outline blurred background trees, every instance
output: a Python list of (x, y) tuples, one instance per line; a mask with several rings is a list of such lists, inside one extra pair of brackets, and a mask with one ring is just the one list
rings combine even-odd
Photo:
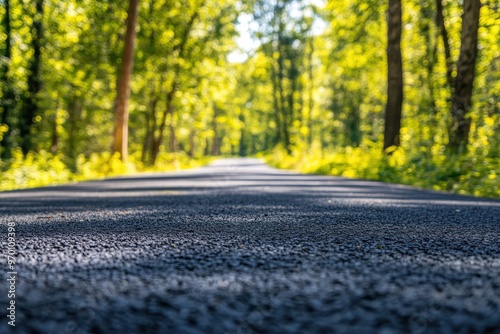
[[(125, 45), (128, 1), (52, 0), (2, 0), (1, 4), (0, 51), (0, 183), (3, 189), (38, 184), (22, 182), (41, 170), (61, 169), (59, 176), (49, 180), (63, 182), (77, 175), (89, 177), (136, 170), (172, 168), (220, 155), (265, 155), (275, 165), (317, 172), (395, 181), (471, 193), (499, 196), (500, 98), (500, 6), (496, 1), (398, 0), (231, 0), (227, 1), (189, 0), (181, 1), (139, 0), (133, 71), (130, 82), (128, 137), (129, 162), (125, 164), (113, 153), (114, 134), (116, 127), (117, 90)], [(393, 81), (387, 75), (392, 67), (400, 70)], [(400, 14), (389, 9), (391, 4), (402, 5)], [(46, 166), (29, 169), (29, 162)]]

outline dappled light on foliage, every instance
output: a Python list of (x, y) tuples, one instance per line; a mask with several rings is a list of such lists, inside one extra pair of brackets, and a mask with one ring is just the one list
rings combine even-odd
[(61, 155), (56, 155), (43, 151), (36, 153), (30, 152), (24, 157), (20, 149), (15, 149), (7, 164), (0, 165), (2, 172), (0, 180), (0, 190), (7, 190), (46, 186), (86, 180), (97, 180), (107, 177), (118, 176), (140, 172), (154, 172), (175, 170), (198, 167), (207, 163), (212, 159), (208, 157), (195, 160), (190, 158), (184, 153), (161, 153), (158, 157), (158, 162), (156, 166), (144, 166), (136, 156), (131, 156), (127, 164), (121, 161), (119, 154), (112, 154), (108, 152), (98, 153), (93, 153), (88, 156), (81, 154), (76, 158), (76, 162), (72, 167), (64, 163), (65, 157)]
[[(306, 172), (374, 179), (481, 196), (500, 197), (500, 6), (494, 1), (471, 0), (461, 1), (437, 0), (385, 1), (319, 0), (139, 1), (135, 45), (130, 83), (130, 98), (125, 93), (118, 98), (126, 42), (129, 1), (67, 1), (43, 0), (24, 2), (5, 0), (0, 5), (0, 190), (49, 185), (145, 171), (163, 171), (200, 165), (216, 156), (264, 156), (274, 166), (297, 169)], [(388, 64), (401, 49), (402, 79)], [(126, 100), (128, 107), (127, 125), (114, 112)], [(400, 89), (402, 93), (401, 112), (391, 113), (387, 104), (401, 100)], [(396, 38), (388, 36), (388, 22), (395, 22)], [(402, 10), (389, 11), (389, 3)]]
[(500, 164), (499, 159), (485, 156), (479, 156), (471, 152), (465, 155), (451, 158), (438, 154), (431, 156), (424, 152), (392, 147), (392, 154), (388, 156), (383, 153), (379, 144), (370, 143), (357, 147), (347, 147), (325, 153), (319, 150), (313, 150), (308, 152), (298, 151), (292, 155), (287, 155), (283, 149), (276, 148), (268, 158), (268, 162), (275, 167), (295, 169), (307, 173), (312, 173), (350, 177), (399, 183), (435, 190), (448, 191), (463, 194), (471, 194), (477, 196), (500, 197), (500, 187), (499, 178)]

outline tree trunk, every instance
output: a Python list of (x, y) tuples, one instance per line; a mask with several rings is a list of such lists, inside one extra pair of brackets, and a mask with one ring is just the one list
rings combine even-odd
[(219, 153), (219, 142), (217, 122), (218, 110), (217, 106), (213, 105), (213, 120), (212, 124), (214, 135), (212, 145), (211, 155), (216, 157)]
[(170, 130), (170, 151), (171, 153), (175, 153), (177, 150), (177, 139), (175, 130), (174, 119), (174, 115), (172, 112), (170, 115), (169, 132)]
[[(288, 153), (291, 153), (291, 148), (290, 148), (292, 141), (292, 136), (291, 131), (293, 127), (294, 121), (296, 120), (295, 111), (295, 94), (298, 90), (298, 84), (297, 80), (298, 74), (298, 70), (296, 67), (295, 61), (293, 57), (289, 58), (290, 63), (289, 76), (288, 76), (290, 84), (289, 84), (287, 109), (288, 127), (287, 134), (286, 138), (287, 138), (286, 146)], [(302, 106), (298, 111), (298, 115), (302, 115)]]
[[(156, 127), (156, 111), (159, 100), (158, 94), (156, 89), (156, 85), (154, 79), (150, 81), (149, 86), (151, 90), (150, 97), (147, 96), (147, 88), (146, 91), (145, 98), (149, 99), (149, 107), (145, 114), (145, 124), (146, 130), (144, 138), (141, 156), (141, 161), (146, 165), (151, 165), (151, 148), (153, 145), (154, 138), (154, 134)], [(156, 41), (155, 34), (155, 30), (151, 29), (149, 36), (149, 47), (151, 50), (155, 50)], [(149, 17), (152, 17), (154, 10), (154, 5), (155, 1), (151, 0), (149, 3)], [(163, 82), (163, 78), (160, 82), (160, 92)]]
[[(418, 126), (419, 140), (428, 143), (434, 143), (434, 138), (437, 132), (433, 130), (429, 132), (425, 131), (425, 128), (436, 129), (436, 115), (437, 113), (435, 87), (434, 71), (437, 61), (437, 53), (438, 41), (441, 35), (440, 29), (436, 21), (437, 30), (434, 30), (432, 24), (433, 20), (437, 21), (435, 3), (424, 0), (420, 0), (420, 10), (421, 18), (418, 24), (419, 32), (424, 38), (425, 52), (421, 59), (426, 71), (418, 75), (421, 82), (421, 87), (427, 87), (426, 94), (423, 91), (419, 100), (417, 117), (421, 118), (421, 124)], [(426, 150), (426, 154), (431, 154), (430, 150)]]
[(32, 41), (33, 57), (31, 60), (28, 71), (27, 84), (28, 88), (22, 111), (21, 120), (20, 118), (19, 126), (21, 142), (21, 148), (25, 156), (33, 147), (32, 135), (31, 131), (36, 121), (36, 116), (39, 116), (39, 108), (37, 98), (42, 86), (40, 68), (41, 70), (41, 53), (43, 34), (43, 27), (42, 23), (43, 15), (43, 0), (37, 0), (35, 3), (35, 13), (33, 20), (31, 32), (32, 32)]
[(2, 158), (8, 158), (10, 155), (10, 134), (12, 130), (12, 125), (10, 121), (10, 115), (14, 102), (15, 97), (11, 86), (10, 77), (11, 45), (11, 31), (10, 8), (10, 0), (4, 0), (4, 4), (5, 14), (2, 21), (2, 25), (5, 33), (5, 45), (4, 60), (2, 64), (1, 75), (0, 79), (3, 83), (3, 98), (1, 102), (2, 112), (0, 123), (0, 125), (4, 124), (7, 128), (0, 138), (0, 148), (3, 147)]
[[(238, 153), (239, 156), (246, 156), (247, 154), (247, 148), (246, 135), (245, 126), (242, 126), (240, 132), (239, 148)], [(245, 117), (243, 111), (241, 111), (238, 117), (241, 124), (245, 124)]]
[(154, 136), (154, 132), (156, 128), (156, 119), (155, 121), (158, 99), (155, 95), (154, 89), (150, 101), (148, 110), (146, 110), (145, 115), (145, 123), (146, 131), (144, 139), (141, 159), (144, 164), (151, 165), (151, 149), (153, 145)]
[(349, 111), (349, 113), (346, 121), (347, 125), (347, 130), (346, 137), (350, 146), (357, 147), (361, 144), (361, 140), (362, 134), (360, 127), (361, 123), (361, 117), (359, 107), (361, 103), (360, 101), (356, 101), (352, 103), (352, 107)]
[(278, 95), (277, 76), (274, 62), (273, 60), (271, 67), (273, 91), (272, 90), (273, 98), (274, 116), (276, 125), (275, 132), (275, 136), (273, 137), (273, 141), (272, 145), (275, 146), (281, 142), (281, 136), (282, 130), (281, 132), (282, 124), (281, 118), (280, 105)]
[(445, 24), (444, 20), (443, 5), (442, 0), (436, 0), (436, 11), (437, 9), (436, 18), (436, 24), (440, 32), (443, 42), (445, 54), (446, 70), (446, 75), (448, 84), (452, 93), (454, 88), (453, 67), (453, 61), (451, 57), (451, 51), (448, 34)]
[(451, 111), (453, 122), (449, 137), (449, 147), (453, 153), (458, 153), (466, 150), (470, 128), (471, 121), (468, 115), (471, 105), (473, 85), (475, 74), (475, 66), (477, 55), (478, 47), (477, 43), (478, 37), (479, 15), (481, 4), (480, 0), (464, 0), (464, 13), (462, 17), (461, 45), (459, 58), (457, 66), (457, 75), (455, 79), (455, 86), (452, 98), (452, 106)]
[(289, 122), (284, 89), (284, 61), (281, 48), (281, 38), (279, 38), (278, 47), (278, 74), (277, 72), (278, 80), (277, 84), (279, 96), (280, 106), (280, 112), (282, 119), (282, 128), (281, 128), (284, 146), (288, 153), (290, 153), (289, 127)]
[(79, 152), (78, 148), (78, 144), (81, 138), (81, 132), (80, 132), (82, 121), (82, 115), (83, 107), (81, 99), (75, 93), (68, 104), (68, 122), (67, 120), (68, 128), (68, 151), (67, 156), (71, 159), (72, 163), (75, 163)]
[(117, 89), (117, 96), (115, 105), (116, 121), (116, 126), (114, 136), (114, 152), (119, 152), (122, 161), (127, 161), (128, 157), (128, 128), (129, 108), (130, 82), (133, 68), (134, 48), (136, 33), (136, 28), (138, 13), (138, 8), (139, 0), (129, 0), (129, 5), (127, 21), (127, 26), (124, 50), (119, 81)]
[(175, 79), (173, 85), (167, 95), (166, 102), (166, 108), (162, 116), (161, 122), (158, 127), (158, 136), (154, 137), (153, 142), (151, 154), (151, 165), (154, 165), (157, 157), (159, 153), (160, 147), (163, 141), (166, 124), (168, 115), (171, 115), (171, 122), (173, 115), (173, 102), (175, 94), (177, 90), (177, 82)]
[(58, 115), (59, 103), (57, 103), (54, 113), (52, 123), (51, 145), (50, 149), (51, 153), (56, 154), (59, 148), (59, 143), (60, 139), (59, 134)]
[(402, 13), (401, 0), (389, 0), (388, 25), (388, 40), (387, 51), (388, 71), (387, 102), (385, 114), (384, 145), (384, 150), (392, 146), (399, 146), (400, 140), (401, 113), (403, 97), (403, 82), (402, 59), (400, 42), (402, 29)]
[(189, 152), (188, 154), (190, 158), (194, 158), (195, 152), (195, 140), (196, 134), (195, 130), (191, 130), (190, 133), (190, 139)]
[[(161, 122), (157, 130), (158, 134), (157, 136), (153, 136), (153, 142), (151, 146), (151, 165), (154, 165), (159, 152), (160, 147), (163, 141), (165, 128), (166, 124), (167, 116), (171, 114), (171, 122), (173, 118), (174, 108), (174, 98), (180, 84), (179, 78), (181, 70), (181, 66), (178, 61), (174, 68), (174, 77), (171, 89), (168, 92), (166, 98), (166, 107), (161, 118)], [(184, 30), (180, 40), (172, 49), (178, 51), (178, 59), (183, 59), (186, 45), (188, 41), (193, 28), (194, 24), (199, 16), (199, 12), (206, 2), (202, 1), (191, 16)], [(172, 124), (170, 128), (171, 132), (171, 148), (176, 149), (175, 129), (172, 129)]]
[(309, 148), (313, 147), (312, 146), (313, 138), (313, 120), (314, 98), (313, 94), (314, 88), (313, 62), (314, 48), (314, 38), (312, 34), (309, 38), (310, 46), (310, 50), (308, 60), (308, 76), (309, 80), (308, 95), (308, 135), (307, 140)]

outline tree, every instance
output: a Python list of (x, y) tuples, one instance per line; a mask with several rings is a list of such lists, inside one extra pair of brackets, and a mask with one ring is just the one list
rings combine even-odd
[(2, 22), (5, 34), (5, 50), (0, 65), (1, 66), (0, 79), (3, 83), (2, 98), (1, 104), (2, 112), (0, 122), (0, 126), (2, 125), (6, 128), (3, 132), (0, 128), (0, 148), (5, 149), (1, 152), (3, 158), (8, 157), (10, 150), (10, 134), (12, 130), (11, 117), (11, 113), (14, 102), (14, 95), (10, 78), (10, 65), (12, 52), (11, 48), (11, 23), (10, 14), (11, 10), (10, 5), (10, 0), (4, 0), (4, 5), (5, 13)]
[[(188, 150), (187, 154), (195, 154), (195, 146), (201, 149), (205, 142), (213, 143), (212, 118), (214, 102), (222, 108), (226, 101), (220, 101), (227, 93), (219, 84), (228, 88), (229, 83), (223, 79), (228, 78), (226, 54), (234, 44), (234, 22), (238, 12), (234, 1), (216, 2), (201, 0), (185, 2), (176, 2), (159, 0), (149, 2), (150, 10), (146, 13), (147, 17), (138, 34), (138, 41), (141, 51), (137, 57), (137, 81), (139, 97), (144, 103), (138, 102), (141, 113), (142, 128), (136, 127), (130, 134), (142, 143), (142, 162), (147, 165), (154, 165), (163, 150), (172, 152)], [(212, 77), (209, 87), (201, 88), (208, 77)], [(218, 94), (211, 94), (216, 89)]]
[[(254, 10), (254, 19), (261, 24), (256, 35), (262, 43), (261, 51), (270, 58), (270, 79), (273, 85), (272, 93), (274, 110), (274, 122), (276, 127), (275, 144), (282, 144), (290, 154), (292, 145), (295, 141), (295, 134), (300, 127), (302, 111), (302, 89), (300, 74), (306, 72), (305, 62), (307, 39), (312, 37), (308, 33), (311, 28), (312, 18), (306, 17), (306, 7), (304, 2), (296, 0), (287, 0), (265, 1), (255, 1)], [(307, 12), (311, 12), (309, 7)]]
[(41, 68), (42, 62), (42, 58), (43, 24), (42, 25), (44, 0), (37, 0), (35, 3), (35, 12), (31, 29), (31, 43), (33, 54), (28, 68), (27, 89), (21, 115), (19, 122), (21, 149), (25, 155), (33, 148), (32, 131), (35, 124), (40, 116), (40, 109), (38, 99), (38, 95), (42, 88)]
[(439, 30), (443, 43), (445, 55), (446, 69), (446, 73), (447, 81), (451, 91), (453, 91), (454, 87), (453, 68), (453, 63), (451, 55), (451, 50), (450, 43), (448, 35), (449, 35), (445, 25), (444, 16), (443, 0), (436, 0), (436, 24)]
[(480, 0), (464, 0), (464, 10), (462, 18), (462, 25), (460, 53), (457, 66), (457, 73), (454, 84), (454, 89), (452, 99), (451, 113), (453, 121), (449, 136), (449, 148), (455, 153), (466, 150), (471, 123), (471, 121), (468, 115), (471, 105), (473, 86), (475, 75), (475, 66), (478, 50), (478, 38), (479, 16), (481, 5)]
[(139, 0), (130, 0), (129, 5), (127, 21), (127, 26), (123, 56), (120, 77), (117, 88), (117, 96), (115, 105), (116, 121), (116, 125), (114, 137), (114, 152), (119, 152), (122, 161), (126, 161), (128, 158), (128, 128), (129, 110), (130, 82), (133, 68), (134, 48), (134, 44), (135, 42)]
[(160, 150), (160, 147), (163, 141), (165, 129), (167, 124), (167, 117), (170, 116), (170, 121), (169, 128), (171, 132), (170, 143), (170, 148), (173, 153), (176, 149), (176, 145), (175, 128), (173, 124), (174, 104), (175, 95), (177, 92), (181, 83), (180, 76), (182, 68), (181, 64), (185, 57), (186, 47), (188, 43), (195, 24), (200, 15), (200, 11), (206, 3), (202, 0), (195, 8), (185, 26), (180, 34), (180, 38), (177, 44), (171, 49), (177, 56), (177, 61), (173, 67), (173, 80), (170, 88), (166, 94), (166, 106), (162, 114), (160, 122), (158, 126), (157, 136), (154, 135), (155, 131), (152, 131), (153, 135), (152, 140), (150, 159), (151, 165), (154, 165)]
[(387, 101), (385, 115), (384, 146), (384, 150), (392, 146), (399, 146), (400, 141), (401, 114), (403, 98), (403, 79), (402, 62), (401, 47), (402, 15), (401, 0), (389, 0), (388, 23), (387, 61), (388, 66)]

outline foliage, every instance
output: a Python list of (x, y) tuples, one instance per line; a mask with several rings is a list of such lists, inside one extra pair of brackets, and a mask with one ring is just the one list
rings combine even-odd
[(318, 149), (310, 151), (296, 151), (289, 156), (283, 148), (276, 148), (271, 154), (266, 156), (266, 160), (272, 165), (279, 168), (293, 169), (307, 173), (332, 175), (367, 179), (411, 185), (427, 189), (447, 191), (462, 194), (500, 198), (500, 192), (499, 173), (500, 169), (500, 160), (481, 155), (476, 152), (470, 152), (466, 155), (448, 157), (444, 155), (429, 156), (425, 152), (408, 150), (401, 147), (397, 148), (392, 147), (390, 155), (383, 154), (380, 143), (367, 142), (358, 147), (344, 147), (332, 152), (325, 153)]
[(67, 158), (61, 154), (57, 155), (42, 151), (37, 154), (30, 152), (24, 157), (20, 149), (15, 149), (10, 159), (1, 161), (0, 168), (0, 187), (3, 191), (10, 190), (54, 185), (71, 182), (102, 179), (106, 177), (117, 176), (173, 170), (198, 167), (209, 162), (211, 158), (191, 159), (184, 153), (164, 153), (159, 156), (158, 163), (155, 167), (148, 167), (143, 165), (140, 160), (134, 157), (125, 165), (116, 154), (112, 156), (109, 152), (95, 153), (86, 158), (83, 154), (77, 157), (77, 170), (72, 170), (64, 162)]
[[(35, 18), (42, 24), (40, 72), (41, 89), (32, 101), (38, 106), (35, 118), (24, 119), (30, 71), (35, 56), (33, 28), (34, 1), (2, 1), (0, 8), (0, 190), (11, 189), (151, 170), (159, 171), (197, 164), (217, 155), (253, 155), (273, 152), (272, 163), (311, 172), (369, 178), (479, 195), (498, 196), (500, 148), (500, 9), (495, 1), (486, 1), (481, 8), (477, 62), (472, 107), (469, 114), (472, 124), (467, 152), (452, 157), (446, 150), (452, 121), (445, 48), (436, 19), (436, 0), (410, 0), (403, 2), (403, 26), (402, 43), (404, 79), (404, 96), (400, 148), (386, 158), (381, 148), (386, 98), (386, 0), (327, 0), (323, 1), (287, 0), (218, 1), (196, 0), (177, 1), (153, 0), (140, 2), (134, 69), (131, 84), (129, 142), (130, 164), (125, 165), (110, 154), (115, 124), (114, 108), (117, 78), (123, 52), (127, 1), (43, 0), (43, 12)], [(442, 0), (452, 65), (456, 63), (459, 56), (462, 2)], [(258, 45), (241, 64), (229, 62), (228, 55), (237, 48), (237, 21), (250, 17), (251, 36)], [(20, 128), (23, 122), (32, 124), (29, 133), (32, 150), (23, 157), (19, 150), (24, 140)], [(11, 32), (11, 53), (7, 51), (6, 35)], [(10, 3), (10, 21), (6, 19), (6, 3)]]

